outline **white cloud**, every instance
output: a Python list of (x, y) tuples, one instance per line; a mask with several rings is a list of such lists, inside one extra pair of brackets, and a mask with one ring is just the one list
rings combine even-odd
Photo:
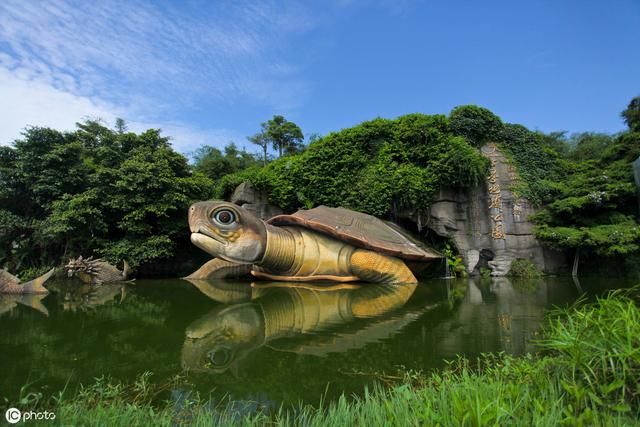
[[(5, 0), (0, 3), (0, 38), (5, 46), (5, 61), (20, 65), (18, 71), (49, 79), (54, 87), (85, 96), (98, 96), (102, 99), (119, 102), (128, 94), (133, 95), (143, 92), (149, 98), (189, 101), (199, 97), (242, 100), (287, 108), (299, 101), (303, 80), (297, 77), (297, 69), (287, 63), (281, 44), (287, 35), (304, 30), (311, 25), (310, 20), (299, 7), (284, 7), (266, 2), (225, 2), (210, 3), (208, 8), (181, 3), (181, 7), (131, 1), (77, 2), (66, 0), (25, 2), (20, 0)], [(291, 90), (281, 83), (293, 83)]]
[(106, 122), (113, 122), (118, 115), (117, 109), (112, 106), (99, 104), (89, 98), (76, 95), (56, 88), (46, 81), (26, 78), (22, 73), (14, 73), (3, 67), (0, 67), (0, 144), (6, 145), (19, 137), (22, 130), (27, 126), (47, 126), (62, 130), (70, 130), (74, 128), (76, 122), (87, 116), (103, 118)]
[[(60, 130), (74, 130), (76, 122), (86, 118), (100, 118), (108, 125), (113, 125), (117, 117), (127, 117), (128, 114), (126, 110), (108, 103), (100, 103), (89, 97), (77, 95), (57, 88), (45, 79), (30, 78), (21, 72), (13, 72), (0, 65), (0, 145), (7, 145), (19, 137), (24, 128), (28, 126), (37, 126), (50, 127)], [(243, 137), (234, 131), (226, 129), (201, 129), (178, 122), (169, 122), (165, 123), (133, 121), (127, 124), (130, 130), (140, 132), (150, 128), (161, 128), (164, 135), (171, 137), (174, 148), (183, 153), (190, 153), (200, 146), (207, 145), (222, 147), (230, 141), (234, 141), (240, 146), (244, 145)]]
[(175, 5), (121, 0), (90, 2), (67, 0), (36, 1), (4, 0), (0, 2), (0, 144), (6, 144), (19, 137), (25, 125), (46, 126), (70, 131), (76, 122), (86, 117), (99, 117), (111, 124), (119, 116), (129, 121), (129, 128), (137, 131), (157, 126), (173, 137), (174, 147), (186, 153), (204, 144), (221, 146), (233, 139), (241, 146), (246, 144), (244, 137), (229, 129), (205, 129), (177, 118), (175, 111), (193, 110), (204, 100), (213, 100), (220, 105), (236, 105), (240, 103), (267, 106), (276, 111), (290, 111), (300, 105), (309, 91), (309, 84), (299, 77), (301, 69), (288, 61), (285, 52), (285, 39), (292, 34), (308, 30), (313, 24), (309, 14), (297, 3), (284, 7), (281, 3), (236, 1), (209, 3), (207, 9), (196, 3)]
[(313, 24), (309, 14), (297, 2), (284, 8), (281, 3), (240, 1), (211, 3), (205, 8), (196, 3), (164, 4), (119, 0), (96, 2), (65, 0), (36, 1), (2, 0), (0, 4), (0, 144), (7, 144), (18, 138), (25, 126), (46, 126), (62, 130), (73, 130), (76, 122), (88, 117), (98, 117), (112, 125), (118, 116), (128, 121), (130, 130), (141, 131), (151, 127), (163, 129), (163, 134), (171, 136), (175, 148), (187, 154), (203, 144), (222, 146), (233, 139), (239, 146), (247, 145), (244, 136), (231, 129), (206, 129), (178, 118), (179, 114), (205, 100), (221, 105), (266, 105), (277, 111), (288, 111), (301, 104), (309, 90), (308, 84), (299, 77), (300, 68), (286, 60), (282, 41), (289, 35), (309, 29)]

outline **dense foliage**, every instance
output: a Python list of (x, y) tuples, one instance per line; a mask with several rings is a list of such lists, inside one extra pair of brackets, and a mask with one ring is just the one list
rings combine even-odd
[(487, 109), (473, 105), (465, 105), (454, 108), (451, 112), (449, 118), (451, 132), (464, 137), (474, 146), (479, 147), (489, 142), (496, 141), (500, 134), (502, 127), (502, 122), (500, 118)]
[(522, 259), (515, 259), (511, 264), (508, 274), (509, 277), (517, 278), (522, 279), (531, 279), (536, 278), (541, 276), (541, 272), (537, 268), (530, 260)]
[[(401, 213), (425, 214), (441, 187), (470, 187), (485, 181), (489, 161), (479, 154), (478, 147), (495, 141), (519, 173), (512, 190), (543, 210), (535, 217), (537, 236), (556, 250), (583, 249), (583, 255), (614, 256), (636, 254), (640, 249), (637, 202), (631, 164), (640, 154), (640, 131), (638, 127), (640, 98), (634, 98), (622, 115), (630, 130), (619, 134), (582, 133), (567, 137), (564, 132), (544, 133), (530, 130), (521, 125), (506, 123), (487, 109), (471, 105), (456, 107), (449, 116), (410, 114), (392, 120), (379, 118), (321, 137), (314, 136), (303, 152), (300, 127), (278, 115), (262, 124), (262, 131), (249, 139), (262, 147), (262, 161), (231, 143), (222, 150), (206, 145), (195, 152), (193, 167), (185, 157), (173, 151), (168, 142), (156, 129), (138, 135), (127, 131), (124, 122), (119, 122), (114, 131), (92, 120), (81, 124), (75, 132), (64, 133), (44, 128), (30, 128), (13, 147), (0, 147), (0, 261), (11, 268), (40, 267), (60, 261), (60, 256), (94, 253), (115, 261), (126, 256), (133, 265), (159, 265), (189, 247), (183, 213), (190, 201), (211, 197), (226, 198), (242, 181), (249, 181), (266, 193), (270, 202), (288, 211), (321, 205), (341, 206), (395, 220)], [(267, 149), (272, 145), (282, 156), (268, 163)]]
[(194, 170), (214, 180), (217, 180), (226, 175), (241, 171), (258, 164), (255, 156), (244, 149), (238, 149), (235, 143), (231, 142), (225, 146), (222, 151), (212, 146), (204, 146), (197, 149), (193, 155), (194, 164), (193, 165)]
[(283, 158), (269, 164), (263, 169), (253, 168), (237, 174), (224, 177), (218, 185), (218, 197), (228, 196), (238, 183), (248, 180), (267, 193), (271, 202), (287, 210), (320, 205), (341, 206), (380, 216), (391, 217), (402, 209), (425, 210), (441, 185), (458, 186), (475, 185), (483, 180), (488, 170), (488, 161), (462, 137), (452, 135), (447, 117), (440, 115), (411, 114), (392, 120), (379, 118), (326, 136), (315, 141), (301, 154)]
[(141, 134), (112, 130), (95, 121), (79, 123), (76, 131), (65, 133), (46, 128), (30, 128), (25, 131), (23, 139), (16, 141), (12, 147), (0, 147), (0, 262), (15, 270), (34, 265), (55, 265), (69, 256), (98, 255), (115, 262), (125, 258), (133, 267), (143, 265), (152, 270), (168, 260), (180, 261), (178, 254), (190, 249), (185, 213), (190, 202), (209, 198), (213, 183), (207, 178), (191, 171), (186, 158), (172, 149), (167, 138), (161, 136), (159, 130), (151, 129)]
[(512, 189), (515, 193), (526, 198), (535, 205), (539, 206), (547, 200), (552, 199), (557, 193), (557, 182), (566, 174), (566, 166), (558, 151), (557, 147), (562, 145), (557, 140), (561, 134), (544, 134), (540, 132), (534, 132), (521, 125), (513, 124), (505, 124), (501, 130), (498, 140), (500, 146), (516, 167), (518, 174), (518, 181)]
[(636, 132), (640, 131), (640, 96), (639, 96), (632, 99), (627, 107), (621, 114), (623, 119), (627, 125), (632, 131)]
[(640, 154), (640, 132), (629, 131), (609, 138), (590, 136), (581, 140), (569, 157), (576, 159), (565, 163), (566, 175), (551, 186), (554, 190), (553, 198), (547, 196), (544, 209), (534, 218), (538, 225), (536, 231), (537, 236), (550, 245), (558, 249), (570, 248), (580, 250), (587, 255), (592, 254), (600, 256), (626, 256), (640, 252), (640, 225), (637, 221), (638, 209), (638, 202), (632, 167), (632, 163)]

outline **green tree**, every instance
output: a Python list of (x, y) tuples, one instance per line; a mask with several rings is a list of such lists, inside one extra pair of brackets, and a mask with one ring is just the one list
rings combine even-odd
[(176, 262), (191, 251), (184, 214), (191, 202), (209, 198), (214, 183), (199, 172), (192, 172), (185, 157), (173, 150), (165, 137), (153, 129), (140, 134), (109, 129), (96, 120), (79, 123), (76, 132), (63, 133), (47, 128), (29, 128), (13, 146), (0, 148), (0, 201), (3, 207), (0, 211), (0, 262), (15, 268), (22, 265), (33, 266), (58, 264), (64, 257), (79, 254), (105, 256), (114, 263), (126, 257), (131, 264), (152, 270), (167, 264), (167, 259)]
[(571, 149), (567, 154), (568, 158), (575, 161), (595, 160), (601, 157), (608, 146), (614, 142), (615, 138), (609, 134), (590, 132), (584, 132), (572, 135), (568, 142)]
[(268, 149), (270, 144), (274, 149), (278, 151), (279, 157), (283, 157), (284, 154), (289, 155), (297, 154), (303, 151), (304, 147), (303, 142), (304, 136), (300, 128), (294, 123), (286, 120), (283, 116), (275, 115), (273, 118), (261, 124), (261, 131), (252, 136), (247, 138), (252, 143), (261, 147), (263, 154), (262, 158), (263, 162), (263, 166), (266, 166), (268, 158)]
[(262, 150), (263, 156), (262, 158), (263, 162), (263, 166), (266, 166), (268, 158), (268, 154), (269, 140), (266, 134), (263, 125), (263, 130), (260, 132), (252, 136), (247, 138), (251, 143), (259, 146)]
[(566, 176), (559, 180), (557, 185), (558, 193), (543, 210), (533, 217), (537, 224), (535, 232), (538, 237), (554, 248), (561, 250), (571, 250), (575, 253), (573, 273), (577, 276), (579, 256), (618, 257), (625, 257), (640, 252), (640, 225), (637, 221), (637, 197), (631, 163), (640, 153), (640, 132), (619, 134), (606, 148), (596, 150), (601, 154), (595, 159), (588, 159), (569, 164)]
[(252, 154), (248, 152), (245, 148), (239, 149), (234, 142), (231, 142), (224, 147), (224, 155), (226, 159), (228, 159), (230, 166), (231, 173), (249, 168), (255, 166), (257, 163), (256, 157)]
[(186, 158), (172, 149), (168, 142), (168, 138), (161, 137), (158, 130), (152, 129), (140, 135), (141, 143), (129, 152), (127, 157), (115, 172), (116, 179), (110, 187), (104, 189), (106, 207), (116, 213), (117, 222), (112, 229), (113, 235), (120, 237), (115, 241), (105, 241), (100, 251), (111, 259), (130, 258), (132, 266), (172, 257), (179, 242), (186, 246), (188, 234), (184, 218), (186, 210), (193, 201), (209, 198), (212, 183), (201, 175), (191, 175)]
[(621, 114), (623, 119), (631, 131), (635, 132), (640, 131), (640, 96), (639, 96), (632, 99), (625, 110)]
[(244, 149), (238, 149), (235, 143), (231, 142), (224, 147), (224, 153), (220, 150), (214, 147), (206, 146), (200, 148), (193, 154), (194, 162), (194, 170), (195, 170), (212, 179), (216, 180), (225, 175), (244, 170), (257, 164), (255, 157)]
[(286, 120), (283, 116), (277, 115), (262, 125), (263, 131), (275, 150), (278, 150), (279, 157), (283, 157), (283, 153), (290, 154), (294, 154), (301, 151), (304, 136), (300, 128), (294, 123)]
[(502, 121), (488, 109), (472, 105), (465, 105), (454, 108), (449, 115), (449, 124), (451, 131), (456, 135), (464, 136), (472, 145), (481, 146), (488, 142), (495, 141), (498, 137), (502, 128)]
[(115, 122), (115, 128), (117, 132), (117, 133), (122, 134), (126, 132), (127, 130), (127, 128), (125, 120), (121, 118), (117, 118)]

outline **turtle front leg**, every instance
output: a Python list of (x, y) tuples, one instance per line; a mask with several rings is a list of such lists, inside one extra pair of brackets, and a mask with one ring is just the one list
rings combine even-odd
[(240, 277), (249, 275), (253, 266), (250, 264), (240, 264), (231, 262), (218, 258), (214, 258), (206, 263), (193, 273), (186, 277), (186, 279), (206, 279), (219, 278)]
[(350, 260), (351, 266), (351, 272), (362, 280), (375, 283), (396, 284), (402, 284), (417, 283), (417, 280), (411, 271), (402, 260), (395, 258), (373, 251), (362, 249), (356, 249), (351, 256)]

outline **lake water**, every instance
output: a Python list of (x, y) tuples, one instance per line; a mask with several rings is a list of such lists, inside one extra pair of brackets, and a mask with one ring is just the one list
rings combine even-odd
[[(151, 381), (162, 382), (178, 374), (184, 374), (184, 385), (176, 386), (166, 397), (180, 399), (195, 390), (218, 399), (225, 397), (270, 408), (307, 402), (317, 404), (321, 395), (330, 400), (342, 394), (360, 393), (382, 373), (393, 375), (407, 369), (427, 371), (444, 366), (446, 361), (462, 355), (472, 358), (484, 352), (502, 351), (516, 355), (536, 350), (532, 342), (544, 320), (545, 309), (573, 303), (580, 294), (570, 278), (548, 278), (530, 281), (499, 279), (429, 280), (414, 286), (401, 287), (370, 285), (319, 289), (282, 283), (216, 281), (191, 283), (183, 280), (140, 280), (131, 284), (93, 288), (73, 282), (59, 281), (47, 285), (53, 292), (45, 297), (0, 297), (0, 401), (15, 402), (22, 386), (48, 395), (107, 374), (116, 380), (131, 381), (145, 371), (154, 372)], [(619, 280), (583, 280), (582, 287), (593, 295), (601, 293), (607, 288), (627, 285)]]

